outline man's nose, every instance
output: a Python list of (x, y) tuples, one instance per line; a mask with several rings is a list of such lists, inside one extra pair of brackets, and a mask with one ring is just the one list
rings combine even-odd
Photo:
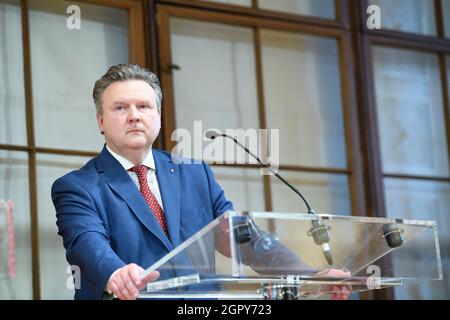
[(140, 115), (139, 113), (136, 105), (131, 105), (128, 110), (128, 120), (131, 121), (140, 121)]

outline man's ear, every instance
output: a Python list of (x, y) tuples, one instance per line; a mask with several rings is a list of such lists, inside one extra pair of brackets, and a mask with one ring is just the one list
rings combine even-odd
[(97, 121), (100, 131), (102, 135), (104, 134), (103, 125), (103, 116), (102, 116), (98, 113), (97, 112), (96, 117)]

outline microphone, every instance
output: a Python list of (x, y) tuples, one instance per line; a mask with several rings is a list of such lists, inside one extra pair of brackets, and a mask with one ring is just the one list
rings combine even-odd
[(244, 244), (250, 242), (254, 250), (259, 253), (267, 251), (271, 249), (274, 239), (269, 235), (257, 228), (255, 224), (251, 218), (246, 217), (245, 220), (238, 221), (234, 227), (235, 237), (235, 241), (239, 244)]
[[(218, 137), (223, 137), (231, 139), (237, 145), (242, 148), (250, 155), (254, 158), (274, 175), (281, 181), (297, 194), (303, 201), (308, 211), (308, 214), (316, 215), (314, 211), (306, 199), (299, 191), (296, 187), (292, 185), (286, 180), (276, 172), (267, 164), (262, 161), (258, 156), (254, 154), (246, 147), (239, 142), (236, 138), (223, 133), (214, 129), (210, 129), (205, 132), (205, 137), (212, 140), (216, 139)], [(323, 224), (319, 216), (316, 220), (312, 220), (313, 227), (308, 231), (307, 235), (313, 237), (315, 243), (321, 246), (324, 256), (330, 266), (333, 264), (333, 257), (331, 249), (329, 245), (329, 236), (328, 232), (332, 227)]]
[(312, 223), (313, 226), (307, 233), (308, 236), (312, 236), (316, 244), (321, 246), (324, 256), (330, 266), (333, 264), (333, 257), (329, 243), (329, 236), (328, 232), (331, 228), (330, 226), (322, 224), (321, 218), (316, 219), (318, 220), (313, 220)]
[(209, 139), (213, 140), (217, 137), (222, 136), (222, 133), (218, 131), (212, 129), (205, 131), (205, 137)]
[(404, 230), (400, 228), (395, 225), (389, 224), (383, 226), (383, 239), (384, 237), (387, 243), (390, 248), (394, 248), (402, 245), (404, 241), (403, 236), (402, 234)]

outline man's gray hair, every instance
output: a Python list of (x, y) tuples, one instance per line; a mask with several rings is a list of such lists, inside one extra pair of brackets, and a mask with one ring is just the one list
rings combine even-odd
[(107, 87), (114, 82), (130, 80), (142, 80), (148, 83), (155, 91), (157, 107), (159, 112), (161, 112), (162, 94), (158, 77), (148, 69), (135, 64), (119, 64), (109, 68), (109, 70), (98, 80), (95, 83), (93, 91), (93, 97), (98, 115), (103, 115), (102, 96)]

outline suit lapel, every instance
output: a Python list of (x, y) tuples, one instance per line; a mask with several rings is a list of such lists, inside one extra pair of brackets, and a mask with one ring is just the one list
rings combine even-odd
[(167, 221), (169, 234), (172, 244), (176, 247), (180, 242), (180, 187), (178, 167), (172, 162), (169, 156), (156, 150), (153, 150), (153, 154), (156, 168), (156, 174), (162, 199), (165, 214)]
[(124, 200), (141, 223), (163, 243), (169, 251), (174, 248), (164, 233), (142, 195), (126, 171), (114, 157), (104, 148), (99, 157), (99, 164), (98, 171), (108, 185)]

